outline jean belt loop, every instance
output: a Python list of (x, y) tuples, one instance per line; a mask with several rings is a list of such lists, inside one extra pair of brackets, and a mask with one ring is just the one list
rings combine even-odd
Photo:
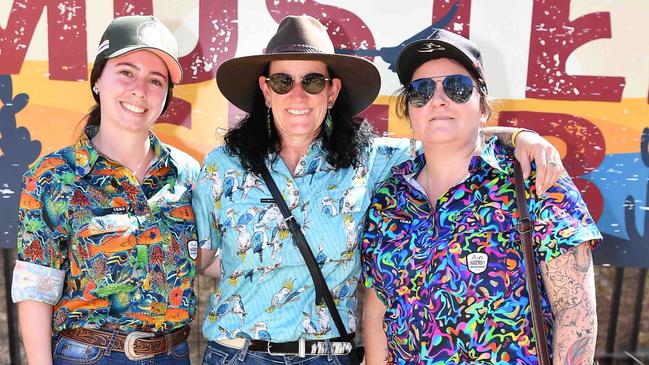
[(114, 346), (114, 344), (117, 338), (117, 332), (115, 331), (111, 331), (111, 336), (105, 350), (104, 356), (109, 357)]
[(326, 346), (327, 350), (327, 361), (331, 362), (333, 358), (333, 348), (330, 340), (329, 339), (325, 339)]
[(245, 341), (241, 349), (240, 354), (238, 360), (240, 361), (244, 361), (246, 356), (247, 356), (248, 349), (251, 342), (251, 340), (249, 339), (245, 339)]

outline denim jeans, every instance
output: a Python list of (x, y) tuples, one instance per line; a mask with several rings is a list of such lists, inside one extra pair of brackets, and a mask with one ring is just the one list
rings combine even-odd
[(222, 345), (211, 340), (207, 345), (204, 355), (202, 365), (232, 365), (236, 364), (257, 365), (265, 364), (306, 365), (319, 365), (323, 364), (330, 365), (351, 365), (349, 355), (319, 355), (302, 357), (290, 355), (283, 356), (279, 355), (272, 355), (266, 352), (248, 351), (246, 344), (242, 349), (238, 349)]
[(136, 361), (132, 361), (127, 358), (124, 352), (104, 349), (98, 347), (73, 340), (57, 335), (53, 341), (53, 365), (83, 365), (87, 364), (102, 365), (190, 365), (188, 343), (185, 341), (172, 348), (168, 353), (156, 355), (151, 358)]

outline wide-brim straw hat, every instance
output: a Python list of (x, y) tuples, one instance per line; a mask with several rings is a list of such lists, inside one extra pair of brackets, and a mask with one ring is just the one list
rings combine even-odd
[(276, 32), (269, 42), (263, 54), (235, 58), (225, 61), (217, 71), (216, 78), (217, 84), (222, 94), (233, 104), (244, 111), (250, 113), (253, 108), (253, 104), (256, 93), (260, 92), (258, 78), (262, 75), (264, 68), (269, 62), (279, 60), (311, 60), (320, 61), (326, 64), (332, 72), (333, 76), (340, 79), (343, 87), (346, 90), (351, 113), (355, 115), (367, 108), (374, 101), (380, 90), (380, 74), (376, 68), (371, 62), (355, 56), (335, 54), (333, 43), (329, 37), (325, 28), (317, 19), (303, 14), (302, 16), (288, 16), (281, 21)]

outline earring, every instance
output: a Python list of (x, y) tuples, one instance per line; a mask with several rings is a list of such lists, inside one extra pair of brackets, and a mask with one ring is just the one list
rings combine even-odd
[(333, 121), (330, 113), (330, 109), (328, 109), (326, 117), (324, 123), (324, 132), (327, 138), (329, 138), (331, 136), (333, 128)]
[(267, 133), (269, 140), (271, 137), (272, 130), (271, 123), (271, 109), (269, 106), (267, 109), (266, 124), (267, 129)]
[(416, 140), (413, 138), (411, 138), (410, 141), (410, 156), (413, 158), (417, 156), (417, 149)]
[(99, 90), (96, 85), (93, 85), (92, 88), (93, 93), (97, 94), (97, 95), (99, 94)]

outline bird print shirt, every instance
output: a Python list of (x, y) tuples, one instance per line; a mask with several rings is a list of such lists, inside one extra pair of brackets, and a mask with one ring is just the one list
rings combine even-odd
[(192, 288), (195, 275), (194, 260), (197, 254), (197, 236), (191, 204), (192, 186), (199, 172), (198, 162), (183, 152), (161, 143), (152, 132), (150, 139), (155, 156), (141, 185), (128, 168), (102, 155), (89, 141), (97, 127), (87, 127), (76, 144), (45, 156), (24, 175), (19, 211), (20, 221), (17, 245), (18, 255), (12, 286), (12, 295), (15, 302), (33, 300), (54, 305), (53, 328), (56, 332), (75, 327), (98, 328), (128, 332), (134, 330), (155, 332), (166, 331), (189, 323), (195, 309), (196, 299)]
[[(472, 158), (467, 178), (449, 190), (435, 202), (430, 202), (416, 179), (425, 164), (423, 154), (394, 168), (394, 173), (379, 187), (370, 204), (364, 226), (362, 240), (362, 262), (365, 285), (373, 288), (386, 308), (383, 325), (388, 339), (389, 364), (537, 364), (535, 340), (531, 331), (531, 320), (520, 236), (516, 228), (518, 221), (513, 178), (513, 152), (492, 138), (480, 155)], [(528, 209), (533, 225), (532, 235), (537, 261), (549, 261), (583, 242), (599, 241), (601, 237), (576, 187), (565, 173), (541, 198), (535, 194), (534, 171), (526, 183)], [(545, 290), (540, 290), (548, 335), (548, 346), (552, 343), (552, 317)]]
[[(223, 145), (207, 155), (197, 183), (193, 201), (201, 248), (219, 251), (223, 275), (217, 288), (209, 300), (203, 331), (208, 340), (243, 338), (271, 340), (277, 342), (338, 337), (338, 332), (325, 305), (316, 305), (314, 285), (301, 253), (295, 244), (280, 212), (262, 178), (245, 170), (236, 156), (231, 155)], [(373, 189), (389, 172), (392, 166), (410, 157), (409, 141), (404, 139), (379, 138), (368, 148), (358, 166), (336, 170), (329, 166), (320, 141), (316, 139), (291, 173), (281, 158), (271, 155), (265, 160), (269, 171), (302, 230), (328, 285), (347, 330), (354, 331), (356, 324), (356, 302), (354, 293), (360, 277), (360, 262), (358, 238), (359, 223), (367, 207)]]

